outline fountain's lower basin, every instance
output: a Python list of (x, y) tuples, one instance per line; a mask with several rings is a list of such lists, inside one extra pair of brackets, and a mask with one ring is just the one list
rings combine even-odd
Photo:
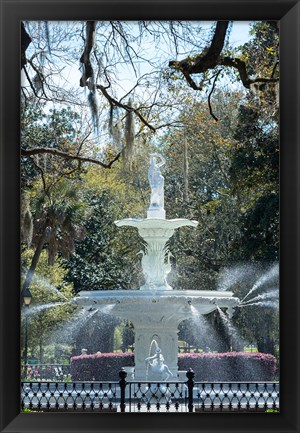
[(137, 321), (139, 316), (148, 317), (153, 323), (153, 318), (160, 316), (160, 320), (166, 321), (171, 318), (179, 323), (186, 318), (194, 316), (197, 312), (200, 314), (207, 314), (213, 311), (218, 307), (226, 307), (230, 316), (234, 307), (239, 304), (239, 299), (232, 296), (232, 292), (217, 291), (179, 290), (161, 290), (157, 291), (151, 290), (118, 290), (114, 291), (100, 290), (98, 291), (82, 291), (74, 301), (80, 306), (98, 308), (101, 312), (101, 307), (108, 305), (112, 305), (109, 314), (135, 322)]
[(134, 376), (135, 380), (145, 380), (147, 375), (145, 361), (149, 353), (149, 348), (154, 338), (164, 353), (165, 361), (175, 378), (178, 377), (177, 359), (178, 355), (178, 324), (184, 320), (194, 318), (200, 314), (205, 315), (220, 307), (226, 308), (229, 315), (233, 313), (233, 308), (239, 304), (239, 299), (232, 296), (232, 292), (187, 290), (156, 290), (118, 290), (112, 291), (101, 290), (97, 291), (82, 291), (75, 300), (77, 305), (88, 309), (92, 308), (122, 319), (130, 320), (134, 324), (135, 340), (135, 371)]

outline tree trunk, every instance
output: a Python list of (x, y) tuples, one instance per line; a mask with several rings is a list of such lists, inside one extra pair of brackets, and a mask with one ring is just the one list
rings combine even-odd
[(38, 263), (42, 250), (46, 240), (47, 226), (47, 224), (41, 235), (37, 246), (33, 257), (31, 263), (30, 267), (26, 275), (26, 277), (23, 286), (23, 291), (24, 291), (30, 287), (34, 273)]
[(23, 22), (21, 22), (21, 69), (24, 67), (27, 62), (25, 53), (28, 47), (32, 40), (31, 38), (26, 31), (25, 27)]
[(183, 164), (184, 192), (184, 197), (183, 197), (185, 204), (188, 204), (189, 200), (189, 183), (188, 176), (189, 172), (188, 155), (188, 150), (187, 141), (185, 137), (184, 142), (184, 155)]
[(40, 338), (39, 343), (39, 360), (40, 364), (43, 364), (44, 351), (43, 342), (43, 338)]

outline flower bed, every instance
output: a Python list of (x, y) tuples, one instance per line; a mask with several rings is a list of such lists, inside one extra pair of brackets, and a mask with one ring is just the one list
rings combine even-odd
[[(273, 355), (260, 353), (234, 352), (226, 353), (193, 353), (179, 354), (178, 361), (179, 370), (187, 371), (190, 367), (195, 371), (195, 381), (221, 382), (258, 381), (272, 381), (276, 370), (276, 359)], [(73, 381), (88, 381), (92, 380), (101, 381), (119, 381), (118, 374), (122, 367), (134, 366), (134, 354), (130, 352), (124, 353), (99, 353), (87, 355), (82, 355), (71, 358), (71, 373)]]

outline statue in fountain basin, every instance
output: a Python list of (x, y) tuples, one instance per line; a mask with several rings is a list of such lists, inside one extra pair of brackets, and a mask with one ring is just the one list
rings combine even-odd
[(150, 204), (149, 210), (164, 210), (164, 178), (161, 173), (160, 167), (165, 164), (165, 159), (161, 155), (153, 152), (150, 156), (150, 164), (148, 172), (148, 178), (150, 185), (151, 189), (151, 193)]
[(148, 372), (147, 377), (148, 380), (153, 381), (166, 381), (170, 378), (168, 377), (173, 376), (173, 375), (169, 368), (164, 362), (164, 358), (161, 352), (161, 350), (157, 345), (155, 353), (153, 356), (150, 356), (145, 359), (147, 367)]

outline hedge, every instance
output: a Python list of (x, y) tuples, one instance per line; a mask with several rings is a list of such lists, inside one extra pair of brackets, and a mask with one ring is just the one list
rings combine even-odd
[[(195, 381), (222, 382), (272, 381), (276, 370), (276, 359), (273, 355), (260, 353), (238, 352), (230, 352), (226, 353), (191, 353), (179, 354), (178, 361), (179, 370), (187, 371), (190, 367), (195, 371)], [(134, 354), (130, 352), (124, 353), (100, 353), (76, 356), (71, 358), (71, 373), (73, 381), (88, 381), (92, 380), (101, 381), (119, 381), (118, 373), (122, 367), (129, 366), (134, 366)]]
[(122, 367), (127, 366), (134, 366), (134, 356), (132, 352), (126, 352), (124, 353), (100, 353), (85, 355), (75, 356), (71, 358), (71, 365), (70, 372), (73, 380), (90, 381), (90, 380), (103, 381), (115, 381), (119, 380), (118, 374)]
[(195, 381), (218, 381), (222, 382), (257, 381), (272, 381), (276, 370), (276, 359), (273, 355), (261, 353), (237, 352), (227, 352), (225, 353), (195, 353), (179, 354), (178, 365), (180, 370), (187, 370), (191, 367), (195, 373)]

